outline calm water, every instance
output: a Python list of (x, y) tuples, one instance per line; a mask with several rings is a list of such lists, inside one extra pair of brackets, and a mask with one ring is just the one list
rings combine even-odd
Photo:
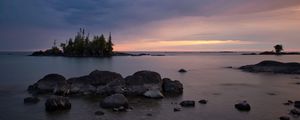
[[(136, 57), (124, 56), (108, 58), (75, 58), (53, 57), (33, 57), (22, 54), (9, 54), (1, 53), (0, 58), (0, 107), (0, 120), (42, 120), (40, 119), (49, 120), (181, 120), (185, 119), (190, 120), (253, 120), (265, 120), (278, 119), (279, 116), (288, 114), (288, 111), (293, 107), (281, 105), (288, 100), (300, 100), (299, 90), (300, 86), (293, 83), (300, 82), (300, 79), (296, 79), (297, 75), (286, 75), (260, 74), (248, 73), (237, 70), (223, 68), (227, 66), (232, 66), (236, 67), (247, 64), (253, 64), (265, 60), (275, 60), (287, 62), (300, 62), (300, 56), (244, 56), (235, 54), (202, 53), (183, 53), (179, 54), (173, 53), (168, 56), (148, 56)], [(136, 99), (130, 99), (130, 103), (134, 108), (132, 112), (116, 113), (106, 110), (104, 116), (95, 116), (94, 111), (101, 110), (98, 98), (71, 98), (72, 105), (72, 109), (68, 112), (56, 114), (49, 114), (44, 111), (44, 103), (47, 96), (42, 96), (40, 103), (33, 105), (23, 105), (23, 98), (29, 96), (26, 91), (27, 86), (35, 82), (48, 73), (58, 73), (63, 75), (68, 78), (72, 76), (79, 76), (87, 74), (95, 69), (112, 71), (121, 73), (124, 77), (140, 70), (152, 70), (160, 73), (164, 77), (180, 80), (184, 85), (184, 95), (174, 98), (166, 98), (162, 100)], [(179, 112), (173, 112), (173, 108), (177, 106), (170, 103), (173, 102), (179, 102), (186, 99), (198, 100), (203, 99), (208, 99), (208, 104), (204, 105), (196, 104), (196, 108), (184, 108)], [(252, 110), (247, 113), (238, 112), (232, 105), (242, 100), (246, 100), (252, 105)], [(181, 68), (189, 69), (187, 73), (181, 74), (176, 71)], [(276, 95), (268, 95), (268, 93), (275, 93)], [(148, 112), (154, 116), (147, 116)]]

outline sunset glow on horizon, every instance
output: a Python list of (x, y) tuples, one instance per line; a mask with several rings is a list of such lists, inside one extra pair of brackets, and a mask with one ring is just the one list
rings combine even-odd
[[(1, 28), (0, 33), (2, 44), (0, 46), (0, 50), (36, 50), (49, 48), (55, 39), (60, 43), (64, 42), (74, 35), (79, 28), (85, 28), (91, 37), (95, 35), (103, 34), (107, 37), (110, 32), (112, 33), (113, 42), (115, 51), (157, 51), (161, 50), (172, 51), (179, 51), (183, 50), (196, 51), (204, 51), (208, 50), (213, 51), (232, 50), (239, 51), (243, 50), (250, 51), (261, 51), (270, 50), (274, 44), (283, 44), (286, 51), (300, 51), (299, 47), (300, 41), (299, 33), (300, 29), (300, 0), (267, 0), (263, 1), (259, 0), (204, 0), (200, 1), (190, 0), (178, 2), (153, 0), (149, 1), (145, 0), (134, 2), (113, 0), (105, 2), (90, 0), (85, 1), (77, 0), (74, 2), (66, 2), (57, 0), (49, 1), (33, 1), (20, 4), (3, 0), (1, 3), (3, 10), (0, 10), (0, 22)], [(17, 42), (22, 44), (14, 44)]]

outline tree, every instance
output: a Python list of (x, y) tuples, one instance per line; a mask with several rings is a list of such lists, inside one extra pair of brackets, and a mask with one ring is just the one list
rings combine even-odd
[(283, 50), (283, 46), (278, 44), (274, 46), (274, 47), (276, 54), (280, 54)]
[(107, 55), (110, 56), (112, 56), (113, 50), (113, 46), (111, 34), (110, 32), (109, 37), (106, 47), (107, 45), (106, 52), (107, 50)]

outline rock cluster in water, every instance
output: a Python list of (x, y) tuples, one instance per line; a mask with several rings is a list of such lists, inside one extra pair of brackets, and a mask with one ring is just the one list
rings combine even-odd
[(45, 76), (32, 85), (28, 86), (28, 91), (34, 95), (43, 94), (57, 95), (52, 97), (47, 100), (45, 105), (47, 111), (52, 111), (70, 109), (71, 105), (66, 96), (77, 95), (90, 95), (109, 96), (100, 102), (100, 106), (104, 108), (111, 108), (120, 110), (129, 108), (128, 101), (125, 96), (143, 96), (149, 98), (153, 98), (158, 99), (162, 98), (167, 95), (181, 95), (183, 92), (183, 85), (179, 81), (166, 78), (162, 79), (160, 74), (156, 72), (150, 71), (139, 71), (131, 75), (124, 78), (118, 73), (107, 71), (103, 71), (95, 70), (88, 75), (67, 79), (63, 76), (58, 74), (49, 74)]
[(274, 73), (291, 74), (300, 74), (300, 63), (285, 63), (274, 61), (263, 61), (257, 64), (251, 65), (249, 65), (243, 66), (238, 69), (240, 69), (244, 71), (251, 72), (267, 72)]

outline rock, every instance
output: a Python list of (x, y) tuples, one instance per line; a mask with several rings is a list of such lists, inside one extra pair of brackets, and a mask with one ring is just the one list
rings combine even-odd
[(104, 99), (100, 104), (101, 107), (106, 108), (117, 108), (121, 107), (128, 108), (128, 101), (126, 97), (122, 94), (114, 94), (105, 98)]
[(145, 92), (144, 95), (145, 97), (149, 98), (160, 99), (164, 97), (162, 93), (158, 90), (149, 90)]
[(53, 93), (56, 95), (65, 96), (69, 94), (70, 92), (70, 85), (68, 84), (59, 84), (55, 86)]
[(278, 118), (281, 120), (290, 120), (290, 117), (286, 116), (282, 116)]
[(285, 103), (282, 104), (286, 105), (292, 105), (294, 102), (290, 100), (289, 100)]
[(201, 104), (207, 104), (207, 100), (203, 100), (205, 99), (197, 101)]
[(294, 103), (294, 107), (299, 108), (300, 108), (300, 101), (295, 101)]
[(300, 63), (285, 63), (274, 61), (263, 61), (259, 63), (254, 65), (249, 65), (243, 66), (238, 69), (240, 69), (244, 71), (251, 72), (267, 72), (274, 73), (291, 74), (300, 74)]
[(183, 92), (183, 84), (178, 81), (177, 80), (173, 81), (172, 80), (168, 78), (164, 78), (163, 80), (163, 84), (162, 85), (163, 91), (165, 94), (178, 95), (182, 94)]
[(157, 73), (152, 71), (138, 71), (132, 75), (125, 78), (126, 85), (127, 89), (127, 94), (130, 95), (143, 95), (146, 91), (151, 90), (161, 90), (162, 88), (162, 80), (160, 74)]
[(183, 101), (179, 104), (183, 107), (194, 107), (195, 105), (195, 101), (191, 100), (186, 100), (184, 101)]
[(299, 111), (296, 109), (292, 109), (291, 111), (290, 109), (290, 114), (294, 116), (300, 116), (300, 111)]
[(114, 80), (119, 79), (123, 79), (123, 77), (118, 73), (107, 71), (102, 71), (96, 70), (92, 72), (89, 75), (91, 79), (91, 85), (97, 86), (101, 85), (105, 85)]
[(99, 110), (100, 111), (96, 111), (95, 114), (95, 115), (100, 116), (104, 115), (105, 113), (104, 112)]
[(181, 111), (181, 108), (177, 107), (176, 107), (172, 110), (175, 112)]
[(24, 98), (24, 103), (27, 104), (35, 104), (39, 102), (41, 100), (37, 97), (28, 97)]
[(250, 111), (251, 109), (250, 103), (249, 105), (247, 102), (248, 101), (244, 101), (242, 102), (241, 102), (237, 104), (235, 104), (235, 108), (239, 110), (240, 111)]
[(28, 91), (30, 92), (37, 93), (52, 93), (56, 86), (58, 85), (62, 85), (66, 84), (66, 80), (64, 76), (57, 74), (49, 74), (47, 75), (38, 81), (34, 84), (28, 87)]
[(71, 103), (70, 103), (68, 98), (60, 96), (55, 96), (51, 97), (46, 100), (45, 107), (46, 107), (46, 111), (50, 112), (57, 111), (67, 110), (71, 109)]
[(127, 90), (125, 83), (125, 80), (123, 79), (116, 79), (118, 80), (114, 80), (108, 83), (107, 85), (103, 86), (98, 86), (96, 93), (102, 95), (110, 95), (118, 93), (123, 94), (125, 94)]
[(70, 93), (73, 94), (85, 94), (94, 93), (96, 91), (96, 87), (92, 85), (91, 84), (92, 78), (89, 76), (80, 76), (82, 77), (71, 78), (66, 81), (70, 84)]
[(184, 73), (188, 71), (184, 69), (180, 69), (181, 70), (177, 70), (179, 71), (177, 72)]

